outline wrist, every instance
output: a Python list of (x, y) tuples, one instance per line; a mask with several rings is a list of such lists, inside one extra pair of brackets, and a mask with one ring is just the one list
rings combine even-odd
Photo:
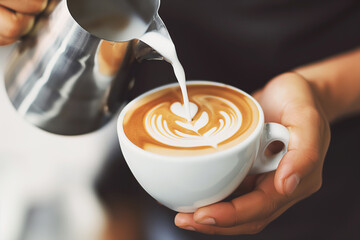
[(331, 121), (345, 115), (360, 111), (360, 81), (358, 80), (360, 76), (360, 49), (359, 49), (346, 53), (315, 63), (297, 68), (293, 71), (308, 81), (313, 91), (325, 113), (327, 119)]

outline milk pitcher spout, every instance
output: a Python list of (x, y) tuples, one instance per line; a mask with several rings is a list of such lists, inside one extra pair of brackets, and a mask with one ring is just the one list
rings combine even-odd
[[(145, 59), (163, 59), (159, 54), (138, 40), (141, 36), (155, 28), (160, 26), (154, 19), (160, 19), (157, 14), (160, 0), (106, 0), (102, 1), (94, 0), (51, 0), (47, 9), (40, 17), (33, 31), (15, 47), (5, 71), (5, 82), (6, 90), (10, 100), (17, 111), (24, 119), (42, 129), (52, 133), (64, 135), (75, 135), (89, 133), (100, 128), (116, 115), (119, 109), (127, 100), (127, 93), (132, 84), (134, 61)], [(165, 27), (162, 32), (167, 31)]]
[(157, 52), (141, 40), (142, 36), (143, 36), (150, 32), (155, 32), (170, 40), (170, 36), (166, 27), (159, 15), (158, 12), (160, 5), (160, 0), (104, 0), (100, 4), (98, 0), (74, 0), (68, 2), (68, 8), (73, 17), (77, 21), (80, 26), (93, 35), (99, 38), (114, 42), (123, 42), (135, 40), (134, 47), (135, 58), (139, 61), (146, 60), (164, 60), (163, 56)]
[(141, 36), (139, 40), (135, 46), (135, 56), (138, 61), (147, 60), (168, 60), (163, 58), (165, 57), (159, 53), (152, 48), (147, 44), (146, 43), (145, 44), (147, 35), (153, 33), (151, 32), (156, 32), (157, 35), (162, 37), (171, 41), (168, 42), (172, 42), (171, 38), (167, 29), (164, 23), (157, 12), (156, 12), (146, 32)]

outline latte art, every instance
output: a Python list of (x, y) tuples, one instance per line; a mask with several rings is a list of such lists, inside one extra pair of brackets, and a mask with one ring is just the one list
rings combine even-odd
[[(202, 105), (208, 101), (213, 102), (209, 109), (205, 109), (201, 112), (197, 112), (199, 108), (192, 101), (190, 104), (190, 110), (193, 121), (189, 122), (186, 119), (184, 106), (177, 102), (173, 103), (170, 107), (170, 109), (161, 109), (168, 107), (163, 104), (156, 106), (146, 114), (145, 123), (145, 127), (150, 136), (158, 141), (173, 147), (194, 147), (209, 146), (216, 148), (218, 144), (232, 137), (240, 128), (242, 120), (242, 116), (240, 110), (233, 104), (229, 101), (219, 97), (203, 95), (199, 95), (192, 99), (200, 105)], [(176, 116), (183, 118), (183, 120), (174, 120)], [(170, 114), (163, 115), (162, 112), (169, 112)], [(225, 110), (220, 110), (222, 108)]]
[(168, 155), (194, 155), (205, 154), (223, 150), (235, 145), (248, 137), (255, 128), (258, 122), (258, 111), (255, 104), (245, 95), (231, 88), (221, 85), (188, 84), (187, 87), (190, 98), (190, 113), (192, 121), (187, 120), (188, 115), (187, 111), (182, 103), (181, 90), (177, 87), (172, 87), (155, 92), (135, 102), (133, 108), (125, 114), (123, 125), (125, 133), (129, 140), (139, 147), (151, 152)]

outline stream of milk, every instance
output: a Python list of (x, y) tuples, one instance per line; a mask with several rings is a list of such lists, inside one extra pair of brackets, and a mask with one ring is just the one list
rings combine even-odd
[(176, 50), (174, 44), (170, 39), (155, 31), (147, 32), (139, 39), (151, 47), (164, 57), (164, 59), (172, 65), (174, 72), (181, 89), (183, 98), (183, 103), (182, 107), (184, 108), (184, 116), (189, 122), (192, 121), (191, 111), (186, 86), (186, 81), (185, 72), (177, 56)]

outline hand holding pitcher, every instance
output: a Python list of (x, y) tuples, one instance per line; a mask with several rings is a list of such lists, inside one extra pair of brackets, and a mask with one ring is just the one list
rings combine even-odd
[(47, 4), (47, 0), (0, 0), (0, 45), (5, 45), (13, 43), (21, 37), (29, 32), (32, 28), (34, 24), (35, 20), (35, 16), (44, 10)]

